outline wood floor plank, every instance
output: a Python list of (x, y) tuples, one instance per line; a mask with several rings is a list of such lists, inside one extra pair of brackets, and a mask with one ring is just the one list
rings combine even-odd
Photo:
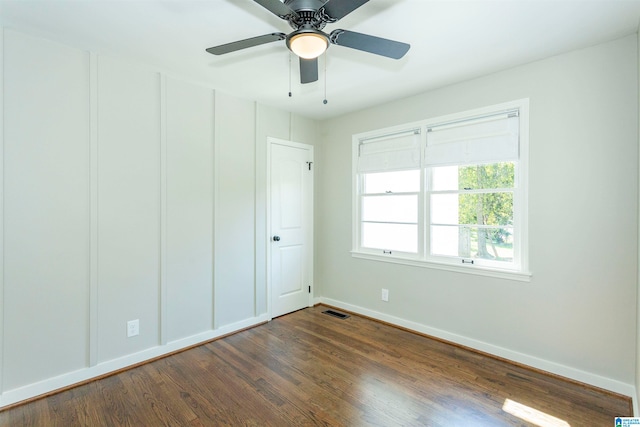
[[(307, 425), (344, 426), (532, 426), (537, 425), (583, 427), (612, 425), (614, 416), (631, 416), (630, 398), (583, 385), (355, 315), (343, 320), (322, 313), (327, 307), (319, 306), (280, 317), (268, 323), (162, 359), (22, 405), (0, 412), (0, 426), (302, 426)], [(526, 420), (533, 414), (539, 417), (538, 421)]]

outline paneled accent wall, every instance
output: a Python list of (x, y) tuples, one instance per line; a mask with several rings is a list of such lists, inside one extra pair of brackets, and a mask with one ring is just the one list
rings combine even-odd
[[(269, 320), (266, 266), (265, 194), (266, 136), (290, 139), (296, 122), (299, 136), (315, 138), (316, 122), (219, 93), (204, 85), (182, 80), (148, 66), (85, 51), (9, 30), (0, 30), (1, 75), (0, 166), (1, 211), (0, 243), (0, 312), (0, 408), (7, 405)], [(139, 319), (140, 335), (127, 337), (127, 321)]]
[(217, 173), (216, 204), (216, 258), (220, 263), (216, 264), (215, 279), (217, 284), (215, 298), (215, 326), (238, 322), (252, 315), (255, 311), (254, 277), (255, 273), (254, 253), (246, 249), (255, 247), (255, 236), (254, 225), (256, 212), (255, 207), (255, 103), (235, 98), (229, 95), (218, 93), (216, 97), (216, 140), (222, 142), (216, 145), (216, 169)]
[[(98, 57), (98, 303), (98, 361), (103, 362), (158, 345), (160, 250), (160, 77), (157, 73), (108, 58)], [(138, 337), (126, 338), (126, 322), (139, 318), (141, 333)]]
[(213, 268), (214, 178), (213, 174), (214, 148), (211, 143), (214, 133), (214, 97), (212, 91), (203, 91), (200, 87), (173, 79), (166, 79), (166, 199), (164, 207), (166, 211), (166, 264), (165, 275), (166, 339), (171, 341), (213, 329)]
[(89, 55), (85, 52), (7, 32), (4, 38), (4, 111), (4, 294), (2, 310), (4, 319), (2, 367), (3, 375), (3, 389), (11, 389), (85, 367), (88, 363), (89, 237), (89, 109)]

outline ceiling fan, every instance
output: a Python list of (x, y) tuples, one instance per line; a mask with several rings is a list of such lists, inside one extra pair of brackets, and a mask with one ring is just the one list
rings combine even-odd
[(253, 0), (283, 20), (288, 21), (294, 31), (288, 34), (282, 33), (272, 33), (229, 43), (209, 48), (205, 51), (215, 55), (221, 55), (272, 42), (285, 40), (288, 48), (300, 58), (300, 66), (301, 84), (310, 83), (318, 80), (318, 57), (332, 44), (355, 49), (394, 59), (401, 59), (410, 48), (409, 44), (351, 31), (340, 29), (333, 30), (329, 35), (321, 30), (328, 24), (334, 23), (370, 0), (283, 0)]

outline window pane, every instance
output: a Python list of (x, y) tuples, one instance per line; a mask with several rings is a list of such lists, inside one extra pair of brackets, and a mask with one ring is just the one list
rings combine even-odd
[(455, 194), (432, 194), (430, 199), (431, 213), (431, 224), (448, 224), (455, 225), (459, 224), (459, 194), (453, 193)]
[(362, 246), (369, 248), (400, 251), (412, 253), (417, 253), (418, 243), (418, 225), (400, 224), (362, 223)]
[(460, 239), (459, 226), (432, 226), (430, 234), (431, 242), (431, 255), (460, 256), (459, 243)]
[(364, 196), (362, 205), (363, 221), (393, 222), (412, 223), (416, 223), (418, 216), (418, 195), (390, 195), (388, 196)]
[(513, 225), (513, 193), (507, 192), (504, 193), (466, 194), (461, 194), (459, 199), (460, 213), (460, 224), (504, 225)]
[(443, 167), (437, 167), (431, 168), (431, 190), (435, 191), (458, 190), (459, 187), (458, 166), (447, 166)]
[(380, 193), (420, 192), (420, 170), (409, 170), (407, 171), (402, 171), (364, 174), (364, 193), (371, 194)]
[(515, 162), (504, 162), (501, 163), (478, 165), (453, 166), (435, 167), (431, 169), (431, 191), (437, 191), (492, 189), (505, 188), (514, 188), (515, 184)]
[(478, 258), (509, 262), (513, 261), (513, 232), (511, 228), (490, 229), (480, 228), (471, 228), (471, 253), (473, 257)]
[(460, 224), (499, 225), (513, 225), (513, 192), (501, 192), (495, 193), (432, 194), (430, 199), (431, 203), (431, 224), (449, 224), (453, 225)]
[(431, 226), (431, 254), (477, 259), (484, 259), (498, 261), (509, 262), (513, 261), (513, 230), (511, 227), (497, 228), (467, 227), (461, 226)]

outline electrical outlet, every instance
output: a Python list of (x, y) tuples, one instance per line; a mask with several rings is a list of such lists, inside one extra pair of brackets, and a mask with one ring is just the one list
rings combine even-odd
[(381, 293), (381, 297), (382, 301), (388, 302), (389, 300), (389, 290), (383, 288)]
[(127, 322), (127, 337), (131, 337), (139, 335), (139, 319), (135, 319)]

